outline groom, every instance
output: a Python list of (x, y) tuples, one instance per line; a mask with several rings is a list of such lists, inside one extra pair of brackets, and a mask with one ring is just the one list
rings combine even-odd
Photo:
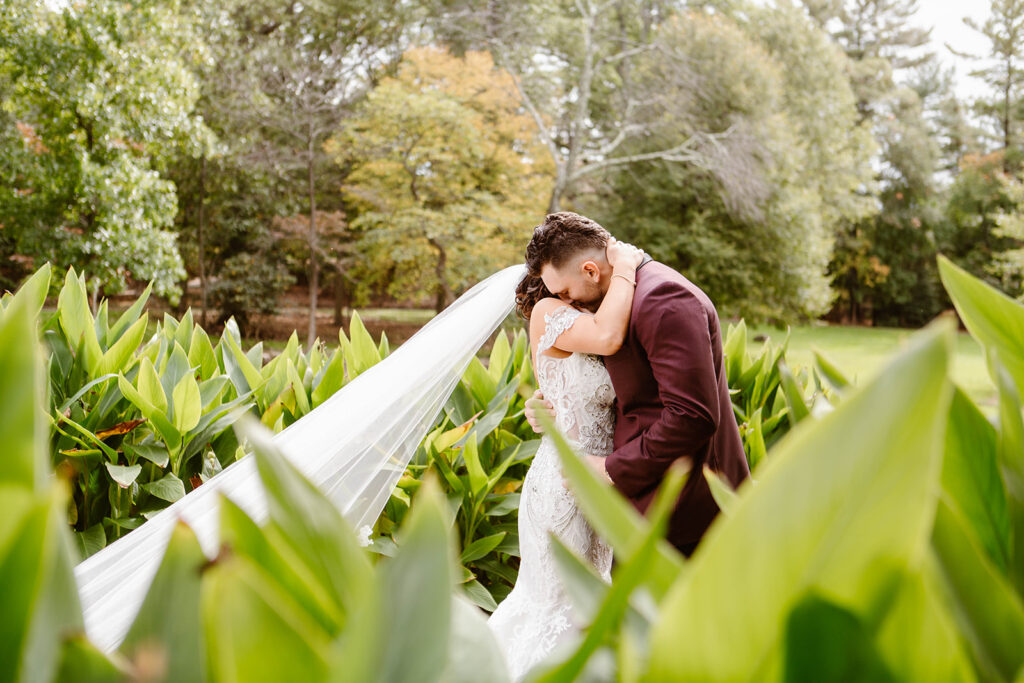
[[(646, 257), (638, 268), (628, 334), (619, 352), (604, 358), (616, 395), (617, 407), (613, 452), (605, 458), (587, 458), (642, 513), (646, 511), (663, 476), (674, 461), (683, 458), (689, 459), (690, 475), (670, 519), (667, 540), (689, 557), (718, 511), (701, 469), (706, 466), (720, 474), (735, 487), (750, 474), (733, 411), (725, 375), (719, 318), (712, 302), (698, 287), (671, 268)], [(527, 267), (537, 268), (547, 289), (566, 302), (595, 312), (608, 289), (613, 271), (605, 259), (596, 260), (585, 251), (558, 259), (541, 249)], [(606, 242), (610, 235), (594, 221), (569, 211), (547, 215), (544, 224), (536, 229), (602, 236)], [(535, 411), (552, 409), (549, 402), (530, 400), (526, 412), (530, 424), (539, 432)], [(557, 239), (543, 243), (584, 243), (588, 240)]]

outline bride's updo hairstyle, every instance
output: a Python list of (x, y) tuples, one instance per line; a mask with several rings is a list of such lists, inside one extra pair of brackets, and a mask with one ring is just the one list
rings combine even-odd
[(531, 239), (527, 246), (525, 262), (527, 273), (516, 288), (516, 312), (522, 319), (529, 319), (535, 304), (543, 298), (553, 296), (541, 279), (541, 268), (548, 263), (558, 269), (572, 258), (584, 251), (605, 249), (611, 234), (596, 222), (574, 212), (563, 211), (547, 215), (543, 223), (535, 228)]

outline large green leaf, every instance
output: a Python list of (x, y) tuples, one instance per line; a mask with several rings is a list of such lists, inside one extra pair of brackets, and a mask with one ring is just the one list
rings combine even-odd
[(1008, 570), (1010, 559), (1010, 525), (1005, 488), (998, 466), (996, 450), (996, 430), (964, 392), (958, 388), (954, 392), (947, 429), (942, 475), (942, 485), (946, 500), (970, 525), (979, 542), (994, 563), (1004, 571)]
[(7, 308), (0, 324), (0, 394), (5, 398), (0, 416), (0, 444), (4, 445), (0, 459), (0, 485), (11, 484), (33, 489), (41, 489), (49, 473), (43, 405), (44, 380), (35, 322), (26, 303), (14, 303)]
[(490, 683), (502, 683), (509, 680), (503, 654), (481, 610), (456, 596), (452, 601), (451, 611), (452, 623), (446, 663), (441, 679), (447, 683), (476, 683), (482, 681)]
[(990, 363), (995, 373), (999, 390), (999, 427), (997, 435), (997, 457), (1007, 490), (1011, 523), (1016, 535), (1010, 562), (1009, 572), (1019, 594), (1024, 594), (1024, 514), (1024, 419), (1022, 419), (1020, 395), (999, 354), (993, 351)]
[(345, 623), (346, 619), (336, 595), (314, 574), (288, 541), (286, 536), (276, 524), (270, 523), (261, 528), (240, 508), (226, 497), (221, 503), (221, 541), (236, 554), (243, 555), (257, 564), (313, 618), (329, 633), (336, 633)]
[(200, 587), (203, 567), (207, 561), (193, 532), (180, 522), (173, 531), (162, 561), (136, 617), (120, 648), (121, 653), (133, 658), (146, 656), (147, 649), (160, 648), (166, 668), (165, 681), (203, 681), (203, 650), (200, 617)]
[(1019, 394), (1024, 394), (1024, 306), (963, 270), (941, 255), (938, 262), (941, 279), (963, 322), (973, 336), (990, 352), (994, 350), (1013, 378)]
[(921, 570), (903, 573), (892, 592), (892, 600), (887, 603), (885, 616), (877, 630), (875, 640), (877, 648), (898, 680), (907, 681), (972, 681), (976, 678), (953, 616), (941, 598), (942, 593), (933, 557), (929, 555)]
[(90, 310), (85, 285), (72, 268), (67, 273), (64, 285), (58, 297), (58, 314), (61, 326), (73, 349), (81, 346), (84, 359), (79, 359), (91, 376), (95, 377), (97, 368), (102, 356), (102, 351), (96, 336), (93, 317)]
[(1024, 664), (1024, 605), (1007, 580), (991, 562), (972, 536), (966, 523), (955, 510), (940, 501), (935, 517), (932, 538), (932, 543), (941, 573), (948, 586), (948, 596), (954, 607), (953, 612), (981, 670), (990, 678), (1012, 680)]
[(651, 680), (777, 680), (781, 674), (781, 629), (794, 602), (812, 589), (828, 596), (831, 601), (854, 610), (865, 609), (878, 599), (893, 568), (920, 561), (925, 552), (941, 462), (941, 442), (951, 391), (946, 369), (953, 336), (949, 323), (919, 334), (874, 380), (820, 420), (805, 420), (784, 439), (761, 466), (757, 486), (745, 482), (732, 515), (716, 520), (690, 563), (689, 570), (661, 604), (661, 616), (652, 633), (650, 671)]
[(108, 345), (119, 339), (126, 329), (127, 329), (137, 321), (152, 291), (153, 284), (150, 282), (142, 293), (136, 300), (118, 319), (114, 325), (109, 328), (108, 337), (106, 341)]
[(168, 413), (168, 398), (170, 394), (164, 390), (158, 374), (154, 366), (148, 358), (142, 358), (136, 383), (138, 392), (154, 409), (164, 413)]
[(210, 681), (240, 682), (245, 681), (319, 681), (325, 679), (331, 637), (258, 565), (241, 556), (230, 556), (221, 560), (204, 573), (201, 589), (201, 604), (206, 670)]
[(97, 374), (102, 375), (126, 371), (134, 354), (142, 340), (148, 321), (148, 316), (144, 314), (141, 318), (124, 333), (103, 355), (98, 365)]
[[(12, 305), (27, 310), (31, 319), (35, 320), (41, 311), (48, 293), (51, 275), (51, 264), (46, 263), (18, 288), (17, 292), (8, 302), (4, 308), (5, 313)], [(4, 314), (0, 314), (1, 321)]]
[(271, 433), (251, 417), (235, 423), (240, 439), (246, 439), (252, 444), (262, 482), (267, 495), (270, 519), (277, 524), (299, 557), (335, 599), (343, 614), (351, 605), (359, 603), (372, 583), (373, 573), (364, 549), (359, 546), (355, 535), (334, 505), (281, 455), (273, 443)]
[(438, 681), (445, 669), (451, 629), (452, 589), (455, 582), (453, 542), (448, 533), (444, 501), (436, 479), (428, 479), (418, 493), (408, 519), (401, 529), (399, 552), (381, 570), (378, 579), (378, 590), (382, 591), (383, 630), (377, 635), (382, 657), (379, 663), (379, 680), (414, 683)]
[(72, 546), (66, 518), (67, 498), (62, 486), (56, 484), (45, 494), (33, 495), (21, 487), (0, 486), (0, 518), (5, 521), (0, 527), (0, 584), (3, 588), (3, 605), (0, 616), (0, 681), (49, 681), (56, 672), (61, 644), (64, 639), (83, 628), (81, 613), (70, 550)]
[(130, 679), (133, 672), (122, 662), (112, 659), (103, 653), (82, 634), (66, 640), (62, 645), (59, 668), (56, 678), (57, 683), (120, 683)]
[(199, 387), (194, 376), (189, 372), (183, 376), (174, 388), (172, 393), (173, 413), (173, 424), (179, 432), (186, 433), (195, 427), (199, 422), (202, 411), (202, 401)]
[(335, 352), (325, 370), (322, 374), (311, 395), (312, 403), (312, 407), (315, 408), (332, 396), (344, 383), (344, 355), (341, 350)]
[(183, 482), (171, 472), (167, 472), (164, 476), (156, 480), (142, 485), (143, 489), (152, 495), (158, 498), (172, 503), (184, 497), (186, 493)]

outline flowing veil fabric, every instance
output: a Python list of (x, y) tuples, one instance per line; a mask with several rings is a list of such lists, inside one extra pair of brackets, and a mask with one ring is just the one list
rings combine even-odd
[[(498, 272), (468, 291), (391, 355), (350, 382), (327, 401), (274, 437), (274, 441), (288, 459), (333, 500), (355, 529), (374, 523), (403, 471), (460, 378), (470, 359), (508, 314), (514, 304), (513, 290), (524, 272), (521, 265)], [(182, 519), (193, 529), (206, 554), (212, 557), (218, 548), (219, 496), (226, 495), (259, 523), (266, 519), (266, 502), (253, 459), (249, 457), (236, 462), (126, 536), (84, 560), (75, 570), (87, 633), (93, 643), (106, 652), (115, 650), (128, 632), (161, 561), (175, 523)]]

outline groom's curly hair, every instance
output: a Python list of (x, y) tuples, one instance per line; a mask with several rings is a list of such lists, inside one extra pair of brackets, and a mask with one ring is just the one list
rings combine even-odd
[(605, 249), (611, 234), (595, 221), (573, 212), (563, 211), (546, 215), (543, 223), (535, 228), (531, 239), (526, 248), (526, 274), (516, 289), (516, 312), (524, 319), (529, 319), (535, 304), (543, 298), (552, 296), (540, 278), (541, 268), (547, 263), (559, 268), (582, 251), (592, 249)]

